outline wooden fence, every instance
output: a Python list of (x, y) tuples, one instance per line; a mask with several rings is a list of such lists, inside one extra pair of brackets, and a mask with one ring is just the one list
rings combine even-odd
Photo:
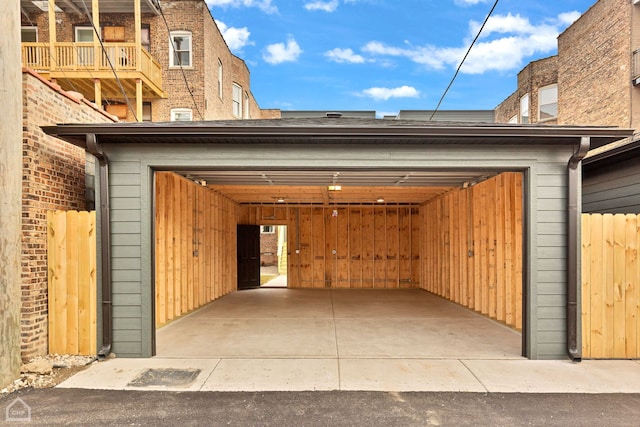
[(97, 352), (96, 325), (96, 219), (95, 212), (59, 211), (47, 211), (47, 218), (49, 330), (49, 354), (70, 354), (93, 355)]
[(584, 358), (638, 358), (640, 354), (640, 265), (638, 261), (638, 250), (640, 246), (640, 215), (583, 214), (582, 219), (582, 354)]

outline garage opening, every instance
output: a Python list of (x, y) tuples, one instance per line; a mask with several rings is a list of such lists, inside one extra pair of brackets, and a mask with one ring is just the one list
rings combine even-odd
[[(523, 326), (523, 173), (508, 171), (282, 171), (186, 171), (156, 172), (155, 282), (158, 355), (169, 348), (162, 341), (171, 339), (166, 324), (179, 330), (181, 324), (193, 318), (207, 340), (216, 340), (215, 332), (229, 335), (219, 327), (232, 316), (245, 316), (245, 324), (259, 313), (279, 319), (299, 312), (305, 318), (327, 315), (331, 306), (334, 325), (340, 316), (362, 320), (362, 316), (379, 317), (391, 328), (372, 325), (367, 335), (353, 330), (343, 335), (368, 336), (375, 333), (401, 336), (411, 329), (415, 335), (404, 335), (407, 341), (436, 336), (443, 340), (430, 341), (436, 352), (425, 350), (426, 357), (458, 357), (463, 349), (468, 352), (488, 344), (487, 357), (517, 357), (522, 354), (521, 333)], [(285, 226), (287, 289), (257, 289), (238, 293), (237, 225), (248, 225), (260, 230)], [(299, 321), (289, 320), (273, 330), (291, 331)], [(184, 326), (197, 343), (193, 326)], [(285, 312), (269, 312), (269, 304)], [(386, 345), (393, 348), (395, 339), (389, 338)], [(243, 356), (243, 351), (231, 352), (231, 356)], [(472, 319), (476, 329), (467, 330)], [(381, 355), (394, 352), (376, 349)], [(276, 349), (271, 356), (282, 356)], [(184, 316), (202, 307), (196, 314)], [(365, 321), (358, 327), (367, 329)]]

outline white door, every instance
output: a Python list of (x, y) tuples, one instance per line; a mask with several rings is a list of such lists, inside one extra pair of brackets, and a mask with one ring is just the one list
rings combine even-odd
[(75, 27), (75, 43), (83, 43), (77, 46), (77, 55), (78, 65), (85, 66), (89, 66), (93, 65), (94, 59), (94, 48), (92, 44), (91, 46), (85, 45), (81, 45), (87, 43), (93, 43), (94, 39), (94, 31), (93, 27)]

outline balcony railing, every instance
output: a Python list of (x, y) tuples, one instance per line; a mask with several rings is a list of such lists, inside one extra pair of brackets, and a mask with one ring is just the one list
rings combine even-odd
[(98, 53), (93, 43), (58, 42), (54, 44), (53, 51), (48, 43), (22, 43), (22, 62), (23, 66), (42, 72), (84, 72), (88, 73), (105, 71), (118, 73), (120, 78), (126, 77), (128, 73), (140, 73), (158, 88), (162, 88), (162, 76), (160, 64), (144, 49), (132, 43), (103, 43), (104, 50), (98, 46)]

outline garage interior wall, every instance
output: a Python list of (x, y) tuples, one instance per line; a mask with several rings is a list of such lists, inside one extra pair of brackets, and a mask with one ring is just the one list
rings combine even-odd
[(523, 248), (523, 184), (522, 173), (503, 173), (469, 188), (453, 190), (421, 207), (421, 249), (423, 272), (421, 288), (471, 309), (519, 330), (522, 328)]
[(523, 178), (521, 173), (505, 172), (469, 188), (458, 188), (419, 206), (370, 205), (298, 207), (264, 205), (240, 207), (240, 224), (283, 224), (288, 226), (289, 269), (288, 286), (303, 288), (421, 288), (501, 322), (518, 330), (522, 330), (523, 245)]
[(156, 172), (155, 209), (155, 322), (157, 327), (231, 292), (237, 289), (236, 235), (236, 226), (238, 214), (238, 205), (220, 194), (170, 172)]

